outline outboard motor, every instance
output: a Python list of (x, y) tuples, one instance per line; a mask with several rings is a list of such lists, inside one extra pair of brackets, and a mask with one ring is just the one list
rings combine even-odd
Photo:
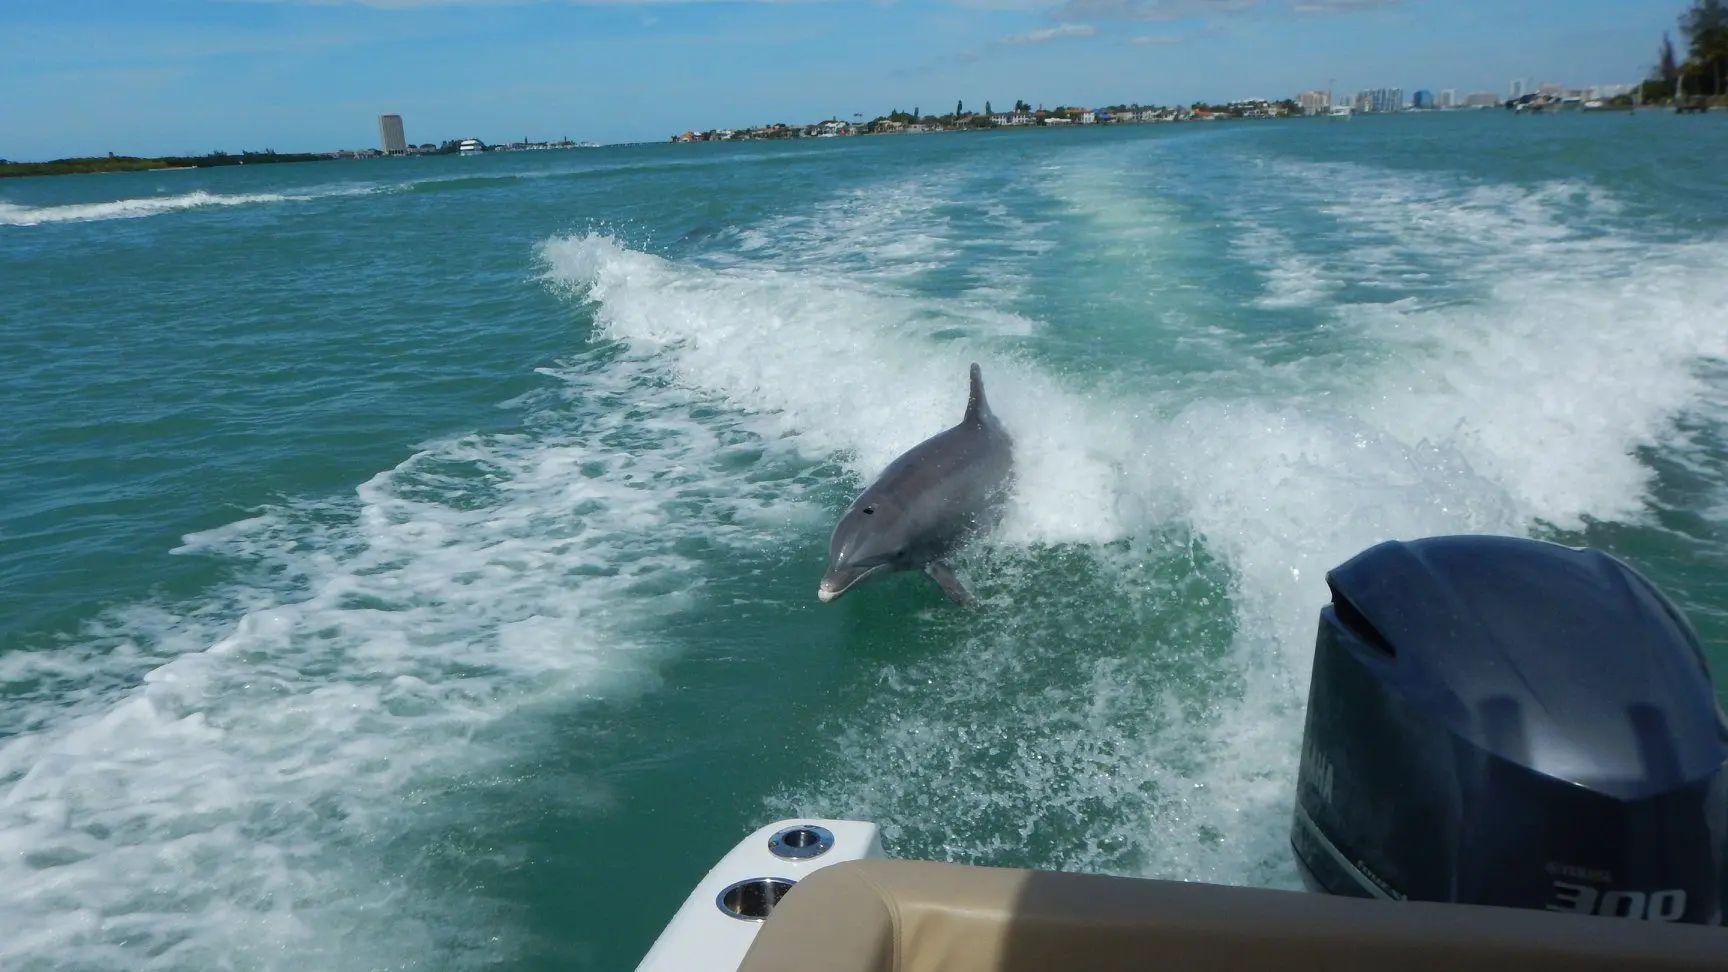
[(1509, 906), (1661, 921), (1723, 923), (1728, 816), (1728, 730), (1695, 633), (1676, 607), (1638, 572), (1604, 553), (1514, 538), (1460, 536), (1378, 544), (1328, 574), (1333, 601), (1321, 611), (1294, 812), (1292, 846), (1309, 887), (1337, 894)]

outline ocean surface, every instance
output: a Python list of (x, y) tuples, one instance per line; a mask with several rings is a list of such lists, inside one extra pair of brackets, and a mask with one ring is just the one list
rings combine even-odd
[[(876, 820), (894, 855), (1274, 886), (1295, 884), (1286, 835), (1314, 629), (1327, 570), (1376, 541), (1474, 530), (1597, 545), (1645, 570), (1684, 607), (1728, 678), (1728, 179), (1728, 118), (1650, 114), (1521, 118), (1495, 113), (606, 149), (0, 181), (0, 967), (11, 969), (630, 969), (711, 862), (755, 825), (803, 813)], [(1007, 522), (958, 562), (983, 605), (960, 611), (919, 574), (894, 575), (824, 606), (815, 597), (835, 516), (893, 456), (959, 418), (974, 359), (1021, 458)]]

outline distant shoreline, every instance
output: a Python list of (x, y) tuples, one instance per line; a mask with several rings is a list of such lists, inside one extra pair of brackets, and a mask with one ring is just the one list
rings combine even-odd
[[(123, 172), (168, 171), (225, 167), (235, 165), (330, 161), (400, 157), (422, 157), (453, 156), (459, 154), (460, 141), (450, 140), (435, 148), (429, 144), (411, 148), (404, 152), (387, 153), (376, 150), (342, 150), (313, 153), (242, 152), (237, 154), (218, 151), (198, 156), (135, 157), (114, 155), (57, 159), (45, 162), (14, 162), (0, 159), (0, 178)], [(594, 143), (565, 141), (559, 142), (535, 143), (529, 142), (482, 146), (482, 150), (489, 152), (590, 148), (603, 147)]]
[(13, 177), (21, 177), (35, 175), (87, 175), (120, 174), (130, 172), (157, 172), (190, 171), (195, 170), (200, 167), (194, 166), (179, 165), (130, 169), (103, 169), (45, 173), (12, 173), (0, 174), (0, 178)]
[(249, 164), (271, 164), (330, 160), (330, 156), (323, 154), (248, 153), (236, 155), (214, 153), (208, 156), (147, 158), (122, 156), (59, 159), (46, 162), (0, 162), (0, 178), (131, 172), (175, 171)]

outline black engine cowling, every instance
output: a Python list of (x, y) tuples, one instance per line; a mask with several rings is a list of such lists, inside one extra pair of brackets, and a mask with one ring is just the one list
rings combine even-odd
[(1321, 611), (1292, 829), (1296, 858), (1309, 884), (1330, 893), (1524, 907), (1653, 920), (1719, 924), (1723, 920), (1728, 822), (1728, 730), (1695, 633), (1680, 612), (1643, 576), (1607, 554), (1534, 541), (1494, 537), (1448, 537), (1377, 545), (1328, 574), (1333, 602)]

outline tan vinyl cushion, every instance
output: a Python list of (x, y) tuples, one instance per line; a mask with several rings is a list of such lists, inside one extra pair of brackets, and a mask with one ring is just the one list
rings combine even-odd
[(1555, 914), (1541, 911), (1343, 898), (1295, 892), (903, 861), (873, 860), (835, 864), (800, 881), (772, 913), (740, 966), (740, 972), (1139, 972), (1147, 970), (1218, 970), (1423, 972), (1468, 969), (1592, 970), (1728, 968), (1728, 929)]

